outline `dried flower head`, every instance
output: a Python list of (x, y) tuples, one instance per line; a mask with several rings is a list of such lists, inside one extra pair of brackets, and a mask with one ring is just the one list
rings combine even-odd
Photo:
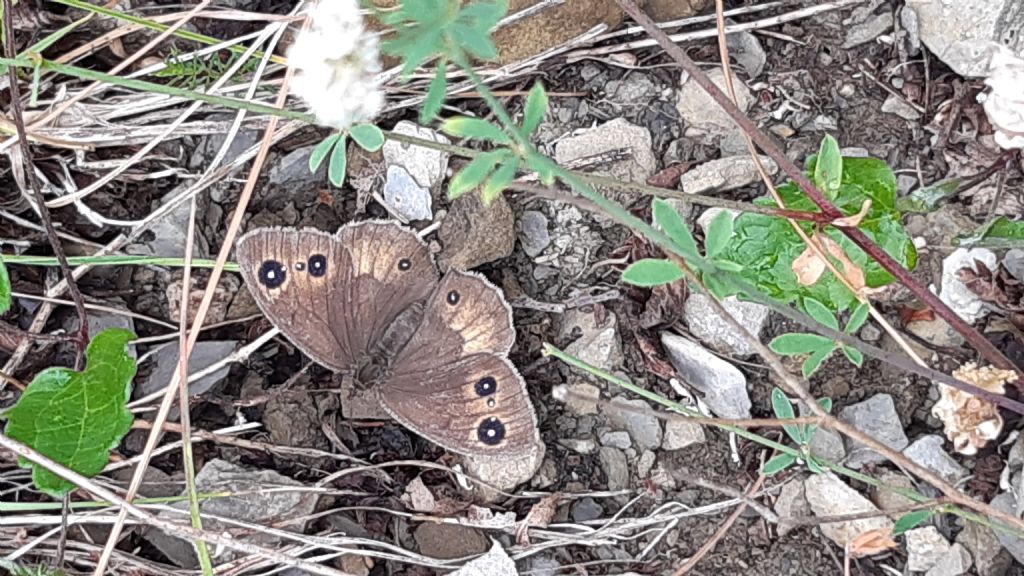
[(1003, 46), (999, 46), (991, 58), (988, 75), (985, 82), (991, 89), (988, 93), (979, 95), (979, 100), (983, 102), (983, 107), (995, 131), (994, 136), (996, 143), (1004, 149), (1024, 149), (1024, 59), (1017, 56)]
[(338, 129), (345, 129), (355, 123), (372, 119), (382, 107), (383, 97), (377, 77), (381, 70), (377, 37), (365, 29), (358, 0), (321, 0), (308, 12), (309, 26), (298, 34), (288, 53), (288, 62), (296, 71), (292, 84), (293, 91), (306, 102), (319, 122)]
[[(973, 455), (989, 441), (995, 439), (1002, 429), (1003, 421), (995, 404), (944, 384), (939, 384), (940, 392), (940, 400), (932, 407), (932, 414), (943, 421), (945, 435), (952, 441), (956, 452), (967, 455)], [(989, 366), (979, 368), (973, 363), (968, 363), (952, 373), (954, 377), (996, 394), (1003, 394), (1005, 384), (1016, 381), (1017, 376), (1014, 371), (997, 369)]]

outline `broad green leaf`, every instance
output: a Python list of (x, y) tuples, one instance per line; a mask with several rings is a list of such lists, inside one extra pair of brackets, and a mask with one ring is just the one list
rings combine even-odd
[(769, 345), (770, 349), (779, 354), (789, 356), (816, 352), (820, 350), (831, 350), (834, 345), (833, 341), (820, 335), (800, 333), (790, 333), (781, 335), (773, 339)]
[(986, 224), (982, 225), (977, 231), (968, 235), (960, 235), (953, 239), (953, 244), (961, 246), (980, 246), (1002, 248), (1019, 248), (1024, 247), (1024, 220), (1013, 221), (1004, 216), (1000, 216)]
[(380, 128), (372, 124), (359, 124), (352, 126), (349, 130), (349, 134), (357, 145), (369, 152), (375, 152), (381, 149), (385, 141), (385, 137)]
[[(774, 413), (777, 418), (785, 420), (795, 418), (795, 413), (792, 404), (783, 391), (778, 388), (773, 388), (771, 395), (771, 400)], [(807, 439), (802, 433), (798, 425), (789, 424), (783, 426), (785, 431), (795, 443), (799, 445), (805, 443)]]
[(728, 245), (733, 235), (733, 221), (734, 215), (727, 210), (722, 210), (718, 215), (714, 217), (709, 225), (707, 237), (705, 242), (706, 246), (706, 256), (712, 258), (723, 252)]
[(802, 366), (802, 373), (805, 378), (810, 378), (820, 367), (823, 363), (831, 354), (834, 350), (834, 348), (827, 349), (820, 349), (811, 353)]
[(840, 187), (842, 180), (843, 159), (837, 141), (830, 135), (826, 135), (821, 142), (814, 170), (814, 182), (830, 199), (834, 199)]
[(10, 308), (12, 300), (12, 287), (7, 269), (2, 257), (0, 257), (0, 314), (5, 314)]
[(542, 83), (538, 81), (534, 85), (527, 97), (524, 112), (524, 117), (521, 128), (525, 134), (529, 135), (534, 133), (543, 120), (548, 108), (548, 97), (546, 92)]
[(430, 84), (428, 90), (420, 115), (420, 123), (427, 124), (433, 121), (440, 112), (444, 102), (447, 86), (447, 60), (442, 58), (437, 67), (435, 75)]
[(518, 158), (514, 157), (510, 157), (495, 170), (485, 183), (482, 190), (482, 199), (484, 204), (488, 205), (502, 193), (514, 179), (518, 170), (519, 164)]
[(316, 172), (322, 164), (342, 136), (341, 132), (328, 137), (319, 143), (312, 151), (309, 160), (309, 166), (310, 172)]
[(895, 523), (892, 536), (898, 536), (920, 525), (932, 517), (935, 512), (931, 509), (924, 509), (910, 512), (900, 517)]
[(465, 137), (493, 142), (499, 144), (511, 144), (511, 139), (499, 127), (482, 119), (469, 117), (456, 117), (444, 121), (441, 126), (442, 131), (452, 136), (459, 137)]
[(652, 205), (652, 214), (655, 224), (663, 230), (684, 253), (691, 254), (695, 257), (699, 256), (698, 248), (689, 228), (673, 206), (673, 205), (661, 199), (654, 199)]
[[(130, 394), (130, 384), (136, 372), (136, 362), (128, 353), (127, 343), (136, 337), (131, 332), (121, 329), (108, 329), (96, 335), (86, 350), (87, 367), (81, 372), (59, 367), (48, 368), (38, 374), (23, 393), (17, 404), (2, 414), (7, 421), (5, 434), (27, 444), (42, 454), (87, 477), (97, 475), (109, 461), (110, 452), (131, 428), (133, 417), (126, 407)], [(75, 486), (41, 467), (22, 461), (22, 465), (33, 469), (33, 481), (40, 490), (59, 499)]]
[(454, 200), (463, 194), (479, 186), (491, 173), (497, 164), (508, 155), (508, 151), (502, 150), (482, 154), (474, 159), (450, 180), (448, 194), (449, 198)]
[(340, 188), (343, 184), (346, 176), (347, 168), (347, 138), (342, 137), (332, 151), (330, 157), (328, 168), (328, 179), (333, 186)]
[(812, 298), (804, 298), (804, 307), (808, 314), (818, 322), (834, 330), (839, 330), (839, 324), (834, 314), (823, 304), (817, 300)]
[(870, 305), (866, 303), (861, 303), (852, 313), (844, 331), (848, 334), (853, 334), (858, 330), (859, 330), (866, 320), (870, 312)]
[(685, 277), (682, 269), (675, 263), (669, 260), (651, 259), (644, 259), (633, 263), (622, 273), (622, 280), (630, 284), (643, 287), (653, 287), (677, 281)]
[(452, 25), (449, 29), (451, 36), (459, 46), (475, 58), (486, 61), (495, 61), (498, 57), (498, 52), (496, 47), (490, 37), (488, 30), (475, 27), (461, 25), (457, 23)]
[(913, 191), (910, 195), (897, 199), (897, 209), (904, 212), (930, 212), (936, 209), (942, 201), (954, 195), (962, 182), (959, 178), (949, 178), (931, 184)]
[(728, 272), (732, 272), (736, 273), (740, 272), (744, 269), (740, 264), (726, 260), (715, 259), (713, 262), (714, 266), (720, 270)]
[(776, 474), (784, 470), (794, 464), (797, 460), (796, 456), (787, 453), (783, 453), (776, 456), (767, 461), (764, 465), (762, 471), (763, 475), (770, 476)]
[(844, 354), (850, 361), (852, 363), (858, 367), (862, 366), (864, 358), (862, 352), (853, 347), (847, 346), (842, 346), (842, 350)]

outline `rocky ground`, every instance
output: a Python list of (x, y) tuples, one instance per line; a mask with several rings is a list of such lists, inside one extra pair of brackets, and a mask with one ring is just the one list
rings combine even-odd
[[(536, 468), (481, 470), (428, 443), (338, 387), (338, 379), (281, 338), (249, 346), (270, 327), (235, 274), (224, 277), (189, 369), (209, 372), (192, 384), (192, 428), (220, 434), (195, 446), (199, 491), (309, 487), (211, 501), (204, 512), (331, 538), (344, 549), (331, 565), (354, 574), (428, 574), (444, 572), (498, 544), (514, 558), (521, 574), (671, 574), (721, 527), (770, 455), (762, 447), (711, 427), (657, 418), (639, 397), (540, 354), (543, 343), (551, 343), (640, 387), (729, 418), (772, 417), (770, 395), (776, 378), (699, 295), (678, 287), (643, 291), (618, 281), (628, 261), (657, 252), (642, 239), (575, 204), (515, 191), (486, 208), (473, 194), (448, 202), (443, 183), (462, 163), (439, 152), (389, 142), (377, 156), (352, 151), (348, 186), (332, 189), (323, 170), (309, 173), (308, 156), (325, 132), (304, 127), (275, 145), (243, 226), (313, 226), (327, 231), (363, 217), (400, 218), (421, 229), (437, 225), (427, 238), (441, 266), (479, 270), (502, 289), (513, 308), (518, 339), (512, 354), (537, 406), (546, 453)], [(1018, 155), (991, 171), (1001, 154), (977, 97), (985, 85), (938, 43), (967, 24), (922, 5), (914, 15), (902, 1), (869, 0), (730, 38), (739, 106), (800, 165), (827, 133), (837, 138), (846, 155), (880, 157), (896, 170), (901, 196), (943, 179), (957, 177), (973, 183), (930, 213), (907, 215), (905, 223), (921, 253), (915, 277), (939, 291), (1020, 366), (1024, 366), (1019, 311), (1005, 301), (984, 301), (954, 276), (967, 261), (952, 240), (1000, 214), (1019, 218), (1024, 200), (1024, 168)], [(656, 47), (599, 54), (585, 52), (550, 57), (504, 90), (520, 89), (541, 77), (552, 95), (550, 112), (536, 134), (537, 144), (559, 162), (628, 181), (747, 201), (764, 193), (738, 130)], [(869, 529), (890, 527), (901, 511), (843, 523), (822, 523), (814, 518), (906, 508), (909, 500), (855, 481), (794, 468), (768, 479), (755, 498), (692, 574), (842, 574), (845, 541)], [(973, 457), (955, 455), (931, 409), (940, 396), (933, 383), (870, 359), (859, 369), (834, 356), (810, 382), (813, 395), (834, 399), (834, 413), (984, 501), (1014, 512), (1024, 454), (1010, 418), (998, 441)], [(180, 269), (151, 266), (97, 268), (79, 282), (90, 301), (107, 307), (91, 315), (92, 330), (125, 325), (140, 335), (134, 397), (147, 407), (176, 368), (177, 303), (186, 289), (200, 296), (206, 275), (184, 288)], [(851, 574), (998, 575), (1024, 573), (1024, 542), (948, 515), (910, 531), (893, 550), (854, 560)], [(192, 184), (225, 139), (210, 129), (162, 143), (145, 164), (90, 197), (88, 208), (110, 219), (139, 220)], [(879, 295), (879, 307), (933, 367), (947, 372), (977, 357), (942, 320), (922, 312), (907, 291), (896, 288)], [(196, 566), (191, 547), (154, 529), (132, 529), (119, 548), (138, 562), (117, 567), (121, 572), (165, 574)], [(936, 495), (875, 454), (828, 430), (817, 432), (814, 453), (897, 486)], [(198, 197), (198, 257), (215, 255), (241, 189), (241, 178), (220, 180)], [(127, 248), (128, 253), (180, 257), (188, 216), (187, 204)], [(89, 254), (119, 232), (72, 206), (55, 212), (64, 229), (82, 240), (67, 245), (73, 254)], [(762, 341), (799, 328), (756, 304), (732, 301), (726, 305)], [(143, 495), (180, 495), (183, 464), (177, 449), (154, 460)], [(1024, 281), (1024, 251), (976, 249), (969, 254), (1012, 283)], [(46, 366), (71, 363), (71, 348), (44, 345), (16, 368), (25, 380)], [(14, 291), (38, 295), (53, 278), (45, 268), (11, 267)], [(0, 500), (38, 500), (23, 489), (29, 474), (11, 464), (0, 476)], [(381, 119), (382, 127), (431, 139), (445, 138), (415, 123), (415, 112), (400, 108)], [(715, 39), (684, 43), (687, 53), (721, 83)], [(17, 250), (45, 253), (45, 237), (4, 217), (0, 236), (29, 240)], [(503, 484), (516, 498), (467, 490), (454, 467)], [(69, 535), (83, 555), (98, 550), (107, 527), (98, 524)], [(28, 329), (40, 300), (20, 297), (6, 320)], [(0, 525), (0, 552), (9, 553), (37, 530)], [(238, 133), (226, 161), (258, 143), (262, 126), (252, 123)], [(608, 195), (648, 219), (650, 197), (611, 189)], [(699, 239), (713, 212), (676, 199)], [(532, 512), (550, 514), (549, 525), (524, 540), (514, 526)], [(133, 430), (117, 450), (119, 462), (141, 452), (148, 430)], [(899, 351), (876, 323), (868, 322), (858, 336), (889, 351)], [(242, 33), (244, 25), (220, 20), (205, 33), (228, 37)], [(241, 9), (282, 13), (292, 7), (269, 2), (238, 3)], [(64, 306), (47, 327), (73, 329), (74, 311)], [(105, 476), (111, 485), (124, 485), (132, 469), (117, 465)], [(6, 194), (5, 209), (30, 219), (16, 195)], [(253, 541), (284, 550), (283, 539), (260, 532)], [(801, 8), (799, 2), (761, 15), (735, 16), (744, 22)], [(208, 111), (202, 120), (227, 125), (229, 113)], [(77, 166), (83, 186), (98, 173), (93, 166)], [(40, 156), (43, 171), (57, 175), (60, 162)], [(465, 110), (484, 111), (478, 100), (452, 100)], [(0, 406), (16, 401), (16, 390), (0, 390)], [(563, 384), (572, 394), (563, 403), (551, 391)], [(765, 428), (759, 433), (784, 442), (781, 430)], [(129, 156), (115, 146), (96, 156)], [(802, 518), (798, 526), (777, 524), (779, 519)], [(6, 166), (0, 176), (14, 189)]]

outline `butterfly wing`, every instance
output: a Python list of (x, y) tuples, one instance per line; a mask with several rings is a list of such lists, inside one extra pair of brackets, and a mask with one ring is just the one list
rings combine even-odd
[(381, 402), (394, 418), (414, 431), (449, 450), (463, 454), (519, 457), (538, 449), (540, 443), (536, 416), (523, 379), (506, 356), (515, 339), (510, 308), (497, 288), (478, 274), (451, 271), (443, 277), (426, 302), (423, 320), (392, 364), (391, 377), (379, 390)]
[(438, 279), (426, 247), (413, 232), (390, 222), (366, 222), (345, 226), (335, 235), (309, 229), (263, 228), (244, 235), (238, 242), (236, 254), (244, 280), (264, 314), (295, 344), (317, 362), (336, 371), (349, 371), (368, 356), (385, 328), (408, 306), (427, 297)]

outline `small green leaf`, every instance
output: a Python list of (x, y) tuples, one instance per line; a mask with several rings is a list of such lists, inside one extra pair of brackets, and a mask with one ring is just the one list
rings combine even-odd
[[(136, 362), (128, 353), (128, 342), (136, 337), (131, 332), (121, 329), (108, 329), (96, 335), (86, 350), (87, 367), (81, 373), (63, 367), (51, 367), (37, 374), (15, 405), (1, 415), (8, 421), (4, 432), (9, 436), (27, 444), (40, 453), (87, 477), (97, 475), (109, 461), (110, 452), (131, 428), (133, 417), (126, 407), (130, 394), (130, 384), (136, 372)], [(22, 461), (21, 465), (33, 468), (33, 481), (40, 490), (59, 499), (75, 486), (42, 467)]]
[(525, 134), (529, 135), (534, 133), (541, 123), (548, 109), (548, 97), (546, 92), (542, 83), (538, 81), (534, 85), (527, 97), (524, 112), (524, 117), (521, 128)]
[(942, 201), (954, 195), (962, 182), (959, 178), (951, 178), (936, 182), (913, 191), (909, 196), (897, 199), (897, 209), (903, 212), (930, 212), (936, 209)]
[(733, 222), (734, 216), (729, 210), (722, 210), (718, 215), (713, 218), (709, 226), (706, 241), (706, 256), (712, 258), (723, 252), (727, 247), (733, 235)]
[(858, 367), (862, 366), (864, 358), (861, 351), (849, 346), (842, 346), (842, 350), (844, 354), (850, 361), (852, 363)]
[(661, 199), (655, 199), (652, 204), (652, 214), (655, 224), (663, 230), (684, 253), (699, 257), (698, 248), (690, 230), (673, 205)]
[[(795, 417), (795, 413), (792, 404), (783, 391), (778, 388), (773, 388), (771, 395), (771, 400), (774, 413), (778, 419), (787, 420)], [(782, 426), (785, 431), (795, 443), (799, 445), (805, 443), (807, 439), (801, 432), (800, 426), (792, 424)]]
[(3, 260), (0, 256), (0, 315), (5, 314), (10, 308), (12, 301), (12, 289), (8, 272)]
[(328, 170), (328, 179), (333, 186), (340, 188), (343, 184), (346, 176), (347, 168), (347, 138), (342, 137), (338, 142), (331, 152)]
[(826, 470), (822, 467), (817, 458), (813, 456), (809, 456), (805, 461), (810, 471), (815, 474), (823, 474)]
[(450, 34), (455, 40), (458, 45), (475, 58), (485, 61), (495, 61), (498, 57), (498, 52), (496, 47), (490, 37), (488, 30), (467, 26), (457, 24), (453, 24), (449, 29)]
[(499, 162), (509, 154), (506, 150), (483, 153), (474, 159), (450, 180), (448, 194), (449, 198), (454, 200), (463, 194), (479, 186), (491, 173)]
[(858, 330), (859, 330), (866, 320), (870, 312), (870, 305), (865, 302), (858, 305), (852, 313), (844, 331), (848, 334), (853, 334)]
[(815, 183), (830, 199), (834, 199), (841, 186), (842, 178), (843, 159), (837, 141), (830, 135), (826, 135), (821, 142), (815, 165), (814, 176)]
[(372, 124), (359, 124), (352, 126), (349, 130), (349, 134), (357, 145), (369, 152), (375, 152), (381, 149), (385, 141), (385, 137), (380, 128)]
[(981, 246), (1001, 248), (1019, 248), (1024, 247), (1024, 221), (1013, 221), (1003, 215), (979, 227), (974, 233), (959, 235), (953, 239), (953, 244), (961, 246)]
[(762, 473), (767, 476), (774, 475), (781, 472), (795, 463), (797, 459), (793, 454), (784, 453), (776, 456), (767, 461), (763, 466)]
[(322, 141), (315, 147), (311, 153), (309, 160), (309, 166), (310, 172), (316, 172), (322, 164), (342, 136), (342, 133), (333, 134)]
[(556, 164), (546, 157), (540, 154), (530, 152), (526, 157), (525, 163), (528, 168), (536, 172), (541, 182), (546, 186), (550, 186), (554, 183)]
[(801, 333), (790, 333), (781, 335), (773, 339), (769, 344), (770, 349), (779, 354), (789, 356), (816, 352), (824, 349), (830, 351), (834, 345), (833, 341), (820, 335)]
[(830, 413), (833, 405), (833, 400), (829, 397), (822, 397), (817, 400), (819, 405), (826, 413)]
[(808, 297), (804, 299), (804, 307), (808, 314), (818, 322), (834, 330), (839, 330), (839, 323), (835, 316), (826, 306), (816, 299)]
[(910, 512), (900, 517), (895, 523), (892, 536), (898, 536), (920, 525), (932, 517), (935, 512), (931, 509), (924, 509)]
[(511, 184), (515, 177), (519, 166), (519, 162), (518, 158), (510, 157), (495, 170), (485, 183), (482, 190), (482, 200), (485, 205), (489, 205), (494, 200)]
[(484, 140), (499, 144), (511, 144), (511, 139), (499, 127), (482, 119), (469, 117), (456, 117), (445, 120), (440, 127), (442, 131), (454, 137), (464, 137)]
[(644, 259), (633, 263), (622, 273), (622, 280), (630, 284), (643, 287), (653, 287), (677, 281), (685, 277), (682, 269), (675, 263), (669, 260), (651, 259)]
[(809, 378), (819, 369), (822, 364), (831, 354), (834, 350), (834, 348), (815, 350), (805, 361), (802, 367), (802, 373), (805, 378)]
[(712, 262), (716, 268), (722, 271), (737, 273), (743, 271), (743, 266), (737, 263), (730, 261), (726, 260), (714, 259)]
[(447, 60), (442, 58), (437, 67), (435, 75), (430, 84), (420, 114), (420, 122), (423, 124), (428, 124), (434, 120), (440, 112), (444, 102), (447, 88), (447, 79), (446, 75), (447, 69)]

